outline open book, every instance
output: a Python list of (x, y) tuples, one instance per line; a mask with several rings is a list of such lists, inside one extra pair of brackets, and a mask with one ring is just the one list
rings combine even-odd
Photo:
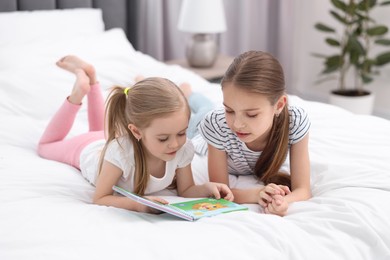
[(186, 220), (193, 221), (199, 219), (203, 217), (208, 217), (217, 215), (223, 213), (242, 210), (248, 210), (247, 207), (230, 201), (222, 199), (205, 198), (185, 201), (176, 203), (168, 204), (164, 204), (150, 200), (146, 198), (133, 193), (126, 190), (117, 186), (113, 186), (113, 190), (123, 195), (140, 203), (150, 207), (170, 214)]

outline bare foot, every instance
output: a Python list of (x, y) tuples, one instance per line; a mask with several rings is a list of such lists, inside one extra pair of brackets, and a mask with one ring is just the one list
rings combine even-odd
[(179, 87), (182, 91), (187, 100), (188, 100), (189, 97), (192, 93), (192, 88), (190, 84), (185, 82), (183, 84), (182, 82), (179, 86)]
[(76, 82), (75, 80), (74, 86), (70, 95), (68, 98), (68, 100), (70, 103), (78, 105), (82, 103), (82, 100), (84, 97), (90, 90), (90, 79), (83, 69), (75, 69), (74, 71), (76, 78)]
[(57, 66), (70, 72), (76, 74), (78, 69), (79, 70), (83, 70), (85, 73), (89, 78), (89, 84), (93, 85), (93, 84), (97, 83), (95, 71), (94, 67), (90, 64), (73, 55), (69, 55), (62, 58), (57, 62), (56, 63)]
[(135, 81), (136, 83), (144, 79), (145, 79), (145, 77), (141, 75), (137, 75), (135, 78)]

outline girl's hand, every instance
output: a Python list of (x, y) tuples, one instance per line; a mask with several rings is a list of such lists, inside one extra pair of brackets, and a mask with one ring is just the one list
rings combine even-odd
[(285, 200), (284, 196), (280, 195), (275, 195), (273, 196), (272, 197), (272, 202), (267, 205), (264, 209), (265, 213), (268, 214), (273, 214), (281, 216), (285, 216), (287, 214), (288, 206), (289, 206), (287, 201)]
[(272, 202), (273, 198), (273, 196), (278, 195), (284, 196), (289, 194), (291, 193), (290, 189), (286, 186), (282, 185), (277, 185), (273, 183), (271, 183), (267, 185), (259, 192), (259, 195), (258, 204), (265, 208), (269, 205), (268, 204)]
[(221, 197), (226, 200), (233, 201), (234, 197), (232, 192), (229, 187), (225, 184), (212, 182), (208, 182), (204, 184), (207, 189), (211, 195), (217, 199), (220, 199)]
[[(147, 206), (140, 203), (138, 203), (137, 211), (140, 212), (155, 214), (159, 214), (164, 213), (158, 210)], [(144, 197), (152, 201), (164, 204), (169, 204), (169, 202), (161, 198), (152, 196), (146, 196)]]

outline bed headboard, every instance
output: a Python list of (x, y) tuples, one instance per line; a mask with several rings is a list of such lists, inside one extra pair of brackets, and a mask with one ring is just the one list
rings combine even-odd
[(81, 8), (98, 8), (102, 9), (103, 17), (106, 27), (106, 29), (117, 27), (123, 28), (126, 33), (129, 40), (137, 50), (136, 34), (137, 35), (137, 11), (138, 0), (130, 0), (132, 1), (124, 0), (0, 0), (0, 12), (5, 12), (29, 10), (43, 10), (58, 9)]

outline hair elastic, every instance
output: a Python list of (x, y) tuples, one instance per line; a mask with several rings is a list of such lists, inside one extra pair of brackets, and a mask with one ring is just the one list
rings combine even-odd
[(130, 87), (126, 87), (124, 90), (124, 95), (125, 93), (126, 97), (128, 96), (128, 92), (130, 89)]

